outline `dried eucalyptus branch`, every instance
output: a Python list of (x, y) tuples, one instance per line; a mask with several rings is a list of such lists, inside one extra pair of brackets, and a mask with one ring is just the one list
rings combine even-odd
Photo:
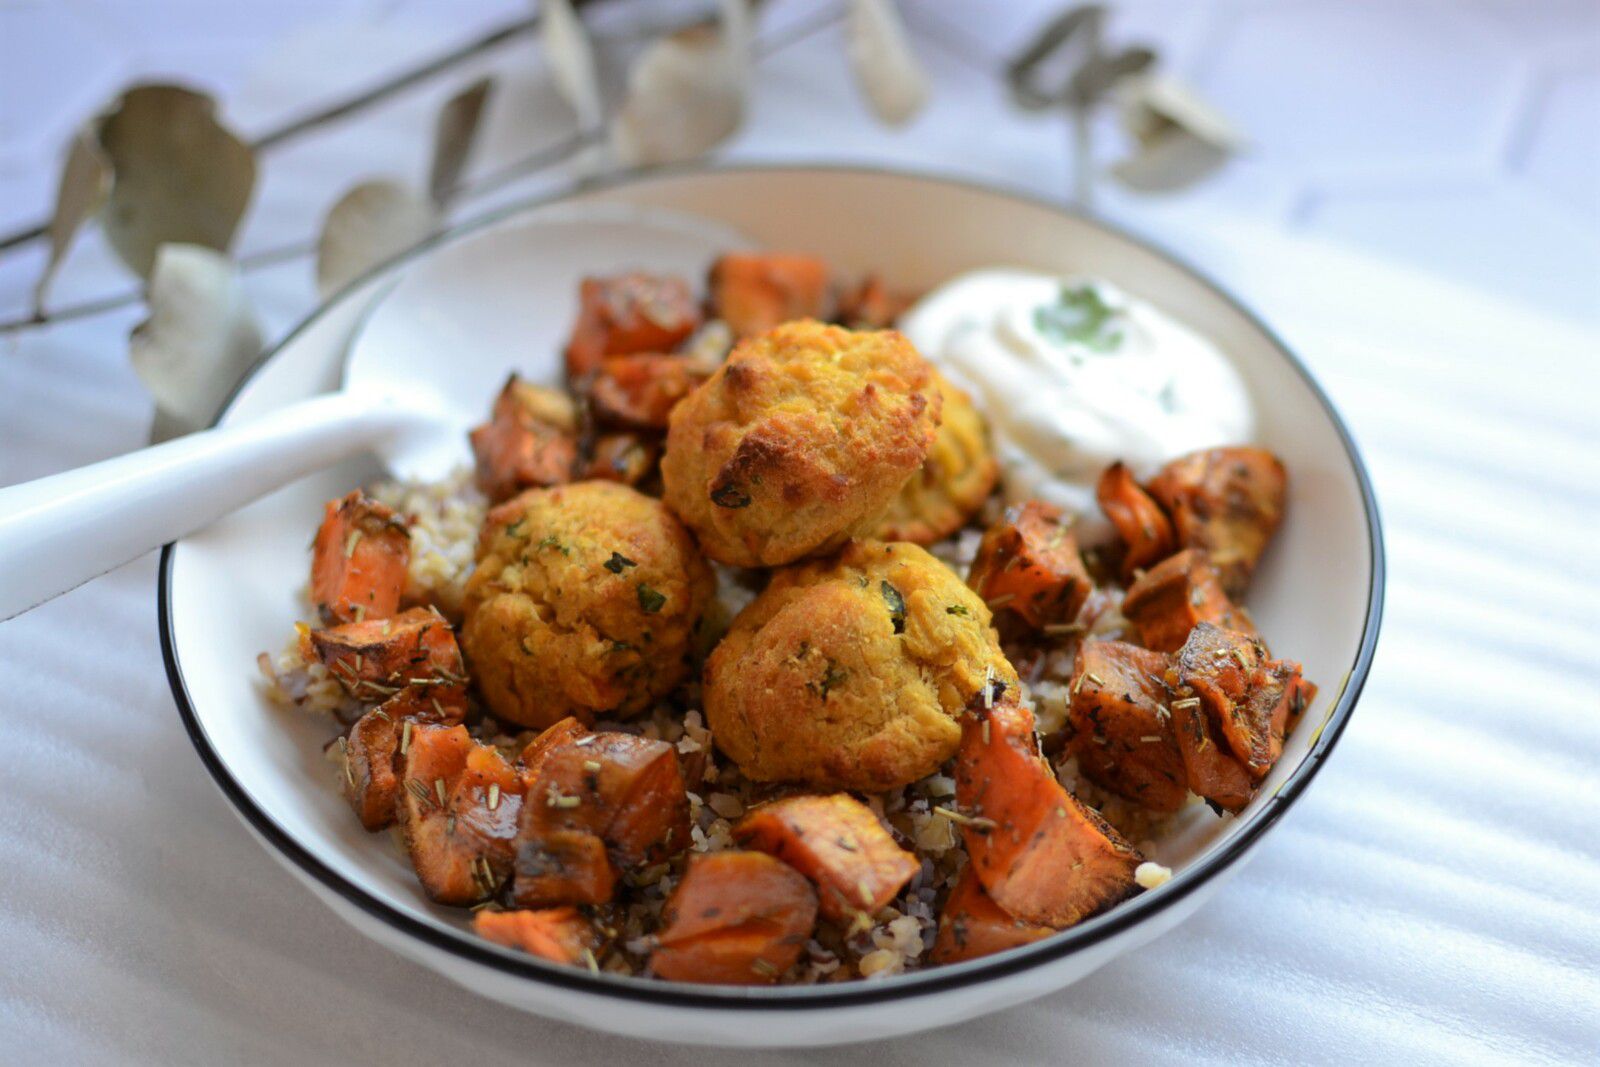
[[(253, 150), (260, 151), (275, 147), (311, 131), (355, 114), (370, 106), (422, 83), (537, 27), (539, 20), (536, 14), (504, 24), (448, 52), (435, 57), (420, 65), (401, 72), (346, 99), (290, 120), (248, 142)], [(0, 252), (44, 237), (49, 233), (50, 221), (45, 221), (0, 237)]]
[[(603, 140), (602, 130), (593, 130), (571, 134), (476, 178), (460, 182), (449, 191), (452, 198), (470, 199), (490, 193), (514, 181), (567, 161), (580, 151)], [(139, 304), (144, 298), (144, 288), (131, 288), (123, 292), (65, 306), (46, 313), (37, 312), (9, 320), (0, 320), (0, 336), (44, 325), (95, 316)], [(241, 256), (237, 267), (243, 273), (312, 255), (317, 251), (316, 239), (306, 239)]]
[[(461, 180), (449, 189), (445, 199), (470, 200), (496, 191), (514, 182), (573, 159), (578, 153), (605, 142), (606, 129), (597, 127), (570, 133), (508, 163), (471, 178)], [(143, 288), (131, 288), (126, 291), (43, 312), (37, 312), (9, 320), (0, 320), (0, 336), (54, 323), (97, 316), (142, 303), (145, 294)], [(765, 58), (807, 40), (843, 20), (847, 11), (842, 5), (823, 10), (793, 27), (784, 37), (759, 41), (753, 51), (755, 58)], [(307, 239), (241, 256), (236, 264), (242, 273), (311, 255), (317, 251), (316, 239)], [(319, 113), (330, 116), (345, 105), (339, 105)], [(523, 30), (535, 24), (525, 19), (519, 25)]]

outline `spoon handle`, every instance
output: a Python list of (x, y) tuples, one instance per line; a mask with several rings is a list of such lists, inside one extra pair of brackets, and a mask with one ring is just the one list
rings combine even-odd
[(336, 393), (300, 402), (239, 425), (207, 430), (78, 469), (0, 489), (0, 620), (11, 618), (147, 552), (202, 527), (298, 477), (375, 446), (413, 422), (415, 415), (389, 401)]

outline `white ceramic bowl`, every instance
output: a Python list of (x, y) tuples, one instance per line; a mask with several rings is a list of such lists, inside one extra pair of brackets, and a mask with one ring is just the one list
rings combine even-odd
[[(1282, 456), (1291, 475), (1288, 518), (1251, 589), (1250, 608), (1277, 650), (1301, 661), (1323, 695), (1289, 740), (1283, 758), (1247, 810), (1224, 820), (1201, 811), (1163, 848), (1177, 870), (1173, 881), (1045, 941), (963, 964), (883, 979), (819, 987), (725, 988), (591, 975), (497, 947), (471, 935), (459, 911), (432, 906), (385, 838), (364, 834), (337, 794), (320, 751), (327, 725), (271, 707), (257, 688), (254, 658), (283, 645), (306, 573), (305, 544), (323, 501), (379, 474), (374, 464), (351, 462), (302, 481), (165, 550), (158, 582), (163, 645), (176, 702), (201, 758), (250, 831), (316, 894), (362, 933), (476, 991), (518, 1008), (632, 1036), (725, 1045), (818, 1045), (885, 1037), (955, 1023), (1057, 990), (1181, 922), (1221, 885), (1310, 782), (1342, 730), (1365, 680), (1377, 636), (1384, 584), (1381, 533), (1372, 490), (1349, 434), (1306, 370), (1262, 324), (1219, 289), (1168, 255), (1094, 220), (1027, 196), (940, 178), (851, 168), (735, 167), (671, 170), (601, 185), (569, 200), (622, 203), (685, 212), (728, 224), (765, 246), (811, 250), (847, 271), (880, 270), (899, 286), (926, 287), (966, 269), (1000, 263), (1103, 276), (1214, 338), (1242, 373), (1260, 410), (1260, 442)], [(514, 252), (524, 220), (561, 207), (536, 201), (469, 224), (380, 268), (312, 315), (251, 371), (220, 418), (227, 424), (336, 386), (343, 353), (377, 292), (442, 253), (466, 265)], [(549, 345), (512, 354), (513, 363), (554, 372), (555, 352)], [(534, 309), (564, 330), (574, 308), (569, 298), (556, 307)]]

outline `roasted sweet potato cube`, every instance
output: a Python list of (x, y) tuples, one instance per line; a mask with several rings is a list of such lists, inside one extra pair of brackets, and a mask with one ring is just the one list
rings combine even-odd
[(413, 608), (391, 618), (348, 623), (325, 629), (308, 631), (302, 638), (303, 652), (325, 666), (353, 696), (360, 700), (382, 701), (408, 685), (456, 687), (465, 682), (462, 657), (450, 624), (430, 608)]
[(577, 417), (572, 401), (564, 393), (532, 385), (513, 374), (495, 400), (490, 421), (473, 429), (469, 436), (475, 459), (477, 485), (492, 502), (498, 503), (526, 489), (566, 484), (572, 480), (578, 456)]
[(1179, 745), (1189, 789), (1206, 800), (1216, 810), (1239, 811), (1248, 803), (1254, 791), (1254, 784), (1247, 770), (1222, 741), (1200, 699), (1185, 693), (1180, 687), (1169, 704), (1173, 734)]
[(467, 712), (464, 686), (425, 687), (408, 686), (357, 720), (344, 742), (345, 771), (341, 785), (344, 795), (364, 827), (373, 832), (393, 824), (400, 785), (395, 763), (403, 742), (408, 749), (411, 731), (421, 722), (451, 724), (459, 722)]
[(804, 255), (780, 253), (729, 253), (718, 259), (711, 269), (709, 283), (712, 314), (729, 325), (737, 338), (742, 339), (763, 333), (783, 323), (804, 318), (827, 319), (831, 301), (829, 269), (821, 259)]
[(1008, 692), (990, 706), (978, 701), (963, 720), (962, 738), (954, 766), (957, 802), (966, 818), (962, 829), (973, 872), (999, 907), (1023, 922), (1061, 928), (1068, 927), (1136, 892), (1133, 873), (1142, 857), (1094, 811), (1082, 804), (1062, 787), (1038, 750), (1032, 714)]
[(620, 432), (600, 435), (595, 439), (590, 459), (583, 473), (584, 479), (613, 481), (632, 486), (640, 485), (657, 469), (662, 449), (660, 437), (634, 432)]
[(546, 802), (540, 813), (543, 823), (588, 830), (603, 838), (621, 868), (660, 861), (682, 850), (688, 843), (688, 801), (673, 745), (628, 734), (607, 732), (589, 735), (553, 749), (543, 761), (534, 787)]
[[(597, 905), (606, 903), (614, 897), (618, 873), (607, 853), (605, 841), (587, 830), (544, 829), (536, 834), (519, 832), (514, 859), (515, 880), (512, 887), (512, 901), (520, 907), (536, 907), (561, 903)], [(529, 793), (523, 811), (530, 812), (549, 801)]]
[(982, 957), (1042, 939), (1056, 932), (1051, 927), (1018, 920), (1001, 909), (985, 891), (969, 866), (961, 872), (941, 911), (937, 935), (930, 954), (930, 963), (947, 964)]
[(859, 913), (874, 914), (890, 902), (921, 867), (915, 856), (900, 847), (869, 808), (845, 793), (826, 796), (794, 796), (764, 804), (748, 813), (734, 829), (734, 837), (741, 845), (774, 855), (809, 878), (817, 887), (823, 916), (837, 922), (849, 922)]
[(1167, 693), (1162, 679), (1168, 665), (1168, 656), (1123, 642), (1091, 640), (1079, 646), (1070, 688), (1069, 718), (1073, 729), (1071, 745), (1082, 772), (1095, 784), (1161, 813), (1180, 810), (1188, 796), (1186, 768), (1166, 710)]
[(364, 828), (373, 833), (394, 823), (396, 803), (401, 786), (394, 764), (404, 722), (376, 708), (363, 715), (353, 726), (345, 742), (345, 770), (342, 782), (342, 792)]
[(325, 621), (332, 623), (382, 619), (395, 614), (407, 583), (410, 558), (410, 540), (407, 526), (390, 508), (356, 491), (325, 505), (325, 515), (314, 542), (310, 592)]
[(1178, 546), (1206, 549), (1228, 596), (1241, 597), (1258, 561), (1281, 523), (1286, 499), (1286, 471), (1273, 453), (1254, 447), (1228, 447), (1195, 452), (1167, 463), (1149, 484), (1149, 492), (1172, 518)]
[(688, 842), (688, 802), (673, 746), (622, 733), (598, 733), (552, 743), (537, 756), (537, 769), (528, 780), (529, 797), (518, 839), (516, 900), (522, 904), (599, 903), (608, 898), (617, 872), (661, 861), (682, 850)]
[(580, 287), (580, 310), (565, 353), (568, 378), (576, 383), (594, 373), (605, 356), (671, 351), (690, 336), (701, 322), (700, 310), (687, 282), (681, 278), (635, 272), (618, 276), (585, 278)]
[(915, 302), (913, 297), (890, 290), (878, 274), (869, 274), (856, 285), (841, 294), (837, 316), (840, 323), (854, 329), (880, 329), (893, 327), (898, 319)]
[(710, 369), (684, 355), (636, 354), (603, 358), (590, 387), (590, 400), (594, 414), (602, 423), (633, 429), (666, 430), (672, 408), (709, 377)]
[(1284, 736), (1290, 723), (1316, 689), (1302, 679), (1299, 664), (1271, 660), (1259, 639), (1202, 622), (1197, 624), (1165, 673), (1175, 734), (1184, 757), (1190, 789), (1221, 809), (1237, 812), (1248, 803), (1258, 783), (1281, 755)]
[(575, 907), (557, 907), (545, 909), (501, 911), (481, 910), (474, 917), (474, 929), (482, 937), (496, 943), (521, 950), (550, 961), (572, 965), (587, 965), (602, 946), (603, 939), (593, 923)]
[(1036, 500), (1008, 508), (1003, 518), (986, 532), (969, 572), (968, 584), (997, 612), (1010, 612), (1034, 629), (1073, 621), (1093, 586), (1079, 553), (1077, 541), (1058, 508)]
[(1264, 777), (1280, 755), (1292, 704), (1298, 690), (1299, 664), (1271, 660), (1259, 638), (1204, 623), (1195, 627), (1173, 661), (1177, 684), (1174, 688), (1175, 703), (1198, 698), (1211, 726), (1254, 781)]
[(688, 868), (663, 910), (664, 926), (657, 938), (658, 946), (651, 958), (651, 970), (660, 977), (671, 980), (721, 984), (772, 984), (793, 966), (815, 926), (818, 908), (816, 894), (804, 876), (780, 861), (762, 852), (730, 850), (691, 856)]
[(1246, 612), (1234, 605), (1223, 590), (1207, 554), (1202, 549), (1187, 549), (1165, 559), (1144, 574), (1129, 587), (1122, 602), (1122, 613), (1133, 625), (1143, 647), (1162, 652), (1173, 652), (1180, 648), (1195, 625), (1203, 621), (1249, 635), (1255, 635), (1254, 625)]
[(577, 718), (569, 716), (546, 728), (525, 746), (519, 757), (525, 779), (531, 785), (536, 780), (546, 754), (569, 742), (577, 740), (587, 735), (590, 731)]
[(1102, 509), (1115, 528), (1124, 546), (1122, 572), (1125, 581), (1138, 570), (1149, 567), (1172, 553), (1177, 545), (1171, 522), (1155, 501), (1135, 480), (1125, 464), (1117, 461), (1103, 472), (1097, 484), (1096, 497)]
[(401, 783), (396, 812), (402, 835), (424, 891), (438, 903), (464, 907), (495, 896), (511, 874), (515, 833), (522, 804), (520, 779), (495, 748), (475, 743), (462, 726), (418, 724), (411, 731), (406, 753), (398, 758)]

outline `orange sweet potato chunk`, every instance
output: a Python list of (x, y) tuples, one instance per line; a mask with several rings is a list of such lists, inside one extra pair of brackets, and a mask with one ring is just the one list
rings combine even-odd
[(734, 837), (740, 844), (772, 855), (798, 870), (817, 886), (822, 914), (832, 921), (847, 922), (860, 913), (873, 914), (890, 902), (921, 867), (915, 856), (900, 847), (868, 807), (845, 793), (826, 796), (794, 796), (767, 803), (749, 812), (734, 829)]
[(669, 744), (620, 733), (599, 733), (554, 740), (537, 754), (537, 766), (527, 776), (528, 801), (518, 833), (514, 900), (525, 906), (568, 903), (598, 904), (610, 899), (619, 872), (664, 861), (688, 845), (688, 801), (674, 748)]
[(383, 619), (396, 613), (407, 582), (410, 557), (410, 540), (406, 524), (387, 507), (355, 490), (342, 499), (328, 502), (313, 545), (311, 594), (325, 621), (333, 623)]
[(474, 929), (481, 936), (495, 943), (518, 949), (554, 962), (572, 965), (585, 965), (603, 945), (602, 937), (591, 921), (575, 908), (570, 906), (545, 909), (528, 909), (505, 911), (482, 910), (474, 917)]
[(815, 926), (818, 912), (817, 896), (805, 876), (763, 852), (730, 850), (692, 856), (687, 870), (663, 910), (664, 922), (650, 966), (655, 975), (671, 980), (720, 984), (773, 984), (793, 966)]
[(589, 731), (576, 717), (568, 716), (543, 730), (525, 747), (519, 757), (525, 779), (531, 786), (537, 777), (546, 755), (564, 745), (588, 735)]
[(660, 436), (639, 432), (625, 431), (601, 434), (594, 441), (589, 461), (583, 471), (583, 479), (614, 481), (635, 487), (645, 481), (657, 468), (662, 449)]
[[(1175, 657), (1168, 676), (1175, 722), (1181, 712), (1188, 729), (1188, 745), (1213, 762), (1223, 757), (1207, 754), (1205, 744), (1217, 740), (1225, 756), (1240, 764), (1248, 785), (1241, 800), (1236, 789), (1226, 799), (1195, 790), (1232, 811), (1242, 807), (1255, 783), (1265, 776), (1279, 758), (1290, 721), (1307, 698), (1299, 664), (1271, 659), (1259, 638), (1200, 622)], [(1186, 739), (1180, 730), (1180, 744)]]
[(438, 903), (465, 907), (495, 896), (511, 874), (515, 832), (522, 803), (520, 778), (493, 747), (476, 744), (462, 726), (419, 724), (412, 729), (406, 754), (399, 757), (401, 788), (398, 794), (397, 817), (403, 838), (425, 893)]
[(941, 912), (937, 935), (929, 957), (933, 964), (948, 964), (986, 956), (1048, 937), (1055, 932), (1051, 927), (1018, 920), (999, 907), (987, 893), (969, 866), (961, 872)]
[(635, 354), (603, 358), (590, 388), (590, 400), (595, 416), (604, 423), (631, 429), (666, 430), (673, 407), (709, 377), (709, 370), (699, 362), (684, 356), (653, 354)]
[(1246, 612), (1234, 604), (1224, 591), (1206, 552), (1201, 549), (1187, 549), (1165, 559), (1137, 579), (1128, 589), (1122, 603), (1122, 614), (1133, 624), (1144, 647), (1161, 652), (1173, 652), (1180, 648), (1195, 625), (1203, 621), (1251, 635), (1255, 633), (1254, 625)]
[(465, 691), (461, 686), (430, 688), (409, 686), (366, 713), (353, 725), (343, 747), (346, 766), (341, 785), (343, 793), (365, 830), (378, 831), (394, 823), (400, 783), (395, 765), (402, 743), (409, 749), (410, 733), (419, 722), (457, 724), (466, 713)]
[(1097, 484), (1096, 497), (1102, 509), (1115, 528), (1125, 547), (1121, 570), (1126, 581), (1136, 570), (1149, 567), (1172, 553), (1175, 547), (1175, 537), (1171, 522), (1155, 501), (1135, 480), (1125, 464), (1117, 461), (1103, 472)]
[(881, 329), (893, 327), (898, 319), (914, 302), (914, 297), (891, 290), (878, 274), (869, 274), (856, 285), (841, 294), (837, 316), (838, 322), (853, 329)]
[(998, 906), (1023, 922), (1060, 928), (1070, 926), (1138, 891), (1132, 875), (1142, 857), (1097, 814), (1068, 793), (1039, 754), (1032, 716), (1011, 694), (985, 708), (981, 703), (963, 720), (962, 739), (955, 762), (956, 800), (970, 820), (962, 829), (973, 871)]
[(1228, 596), (1239, 597), (1244, 592), (1256, 565), (1282, 521), (1287, 494), (1287, 476), (1282, 464), (1273, 453), (1254, 447), (1228, 447), (1196, 452), (1169, 462), (1148, 484), (1149, 493), (1171, 516), (1178, 546), (1206, 549)]
[(577, 383), (595, 373), (606, 356), (672, 351), (700, 326), (701, 313), (687, 282), (681, 278), (636, 272), (617, 276), (585, 278), (580, 287), (580, 309), (565, 354), (568, 379)]
[(303, 654), (322, 663), (354, 698), (377, 702), (394, 695), (406, 686), (460, 687), (465, 680), (462, 656), (449, 623), (430, 608), (413, 608), (390, 618), (363, 621), (307, 632), (302, 639)]
[(1099, 786), (1160, 813), (1180, 810), (1188, 796), (1186, 767), (1166, 709), (1167, 693), (1162, 679), (1168, 665), (1168, 656), (1119, 641), (1086, 641), (1079, 647), (1070, 686), (1069, 718), (1073, 728), (1071, 746), (1083, 773)]
[(1077, 542), (1059, 508), (1036, 500), (1008, 508), (1002, 520), (986, 531), (969, 573), (968, 583), (997, 613), (1010, 612), (1034, 628), (1073, 621), (1093, 588), (1079, 552)]
[(783, 323), (804, 318), (826, 318), (831, 299), (829, 269), (823, 261), (811, 256), (783, 253), (729, 253), (717, 260), (710, 272), (710, 298), (713, 314), (727, 323), (737, 338), (742, 339), (763, 333)]
[(473, 429), (468, 436), (475, 456), (476, 483), (493, 504), (501, 502), (526, 489), (566, 484), (573, 479), (573, 469), (578, 457), (577, 416), (570, 398), (554, 390), (534, 386), (513, 374), (494, 402), (490, 421)]

